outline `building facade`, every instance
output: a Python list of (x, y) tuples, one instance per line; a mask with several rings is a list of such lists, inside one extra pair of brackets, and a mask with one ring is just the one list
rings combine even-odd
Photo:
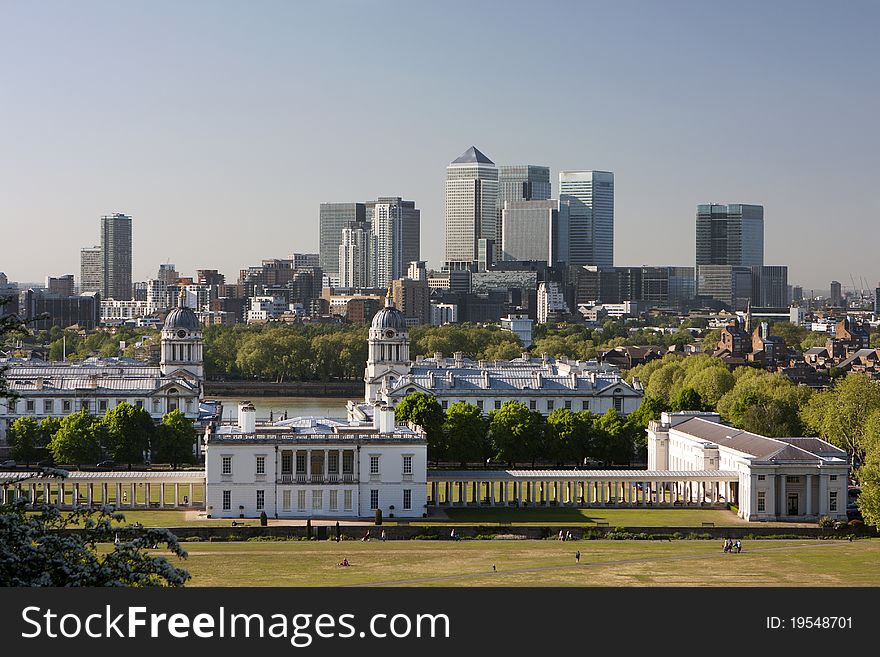
[(239, 420), (236, 426), (209, 426), (205, 434), (204, 447), (206, 467), (206, 507), (209, 517), (227, 518), (256, 517), (264, 512), (271, 517), (373, 517), (378, 509), (384, 517), (421, 518), (426, 514), (427, 474), (426, 438), (418, 427), (395, 426), (393, 409), (382, 406), (376, 407), (372, 420), (336, 420), (327, 418), (305, 417), (257, 425), (253, 406), (246, 402), (239, 405)]
[(409, 263), (420, 259), (420, 210), (415, 207), (415, 202), (404, 200), (400, 197), (381, 197), (376, 201), (365, 203), (367, 216), (371, 223), (374, 243), (375, 256), (372, 264), (375, 287), (387, 287), (391, 281), (405, 276)]
[(547, 200), (551, 198), (551, 183), (549, 167), (532, 165), (503, 165), (498, 167), (498, 191), (496, 213), (496, 219), (498, 231), (495, 238), (495, 243), (500, 245), (503, 241), (503, 234), (502, 213), (505, 202), (536, 201)]
[(97, 293), (103, 295), (104, 266), (102, 250), (100, 246), (81, 248), (80, 255), (80, 268), (79, 291), (81, 294), (90, 293)]
[(738, 501), (738, 516), (747, 520), (815, 522), (822, 515), (841, 520), (846, 520), (849, 467), (845, 451), (817, 438), (770, 438), (721, 424), (718, 414), (697, 412), (675, 413), (664, 412), (660, 421), (652, 421), (648, 428), (648, 471), (717, 471), (734, 473), (736, 477), (734, 496)]
[(762, 205), (736, 204), (701, 204), (697, 206), (696, 221), (696, 265), (723, 265), (751, 267), (764, 265), (764, 211)]
[(501, 259), (509, 261), (533, 261), (546, 262), (549, 266), (566, 265), (569, 259), (569, 202), (554, 200), (535, 200), (533, 201), (506, 201), (501, 212), (502, 233), (501, 250)]
[(320, 266), (324, 274), (334, 279), (339, 277), (339, 248), (342, 243), (342, 231), (352, 223), (362, 224), (368, 220), (365, 203), (321, 203), (319, 211), (319, 258)]
[(132, 300), (132, 217), (121, 213), (101, 216), (100, 238), (103, 261), (103, 282), (102, 297), (120, 300)]

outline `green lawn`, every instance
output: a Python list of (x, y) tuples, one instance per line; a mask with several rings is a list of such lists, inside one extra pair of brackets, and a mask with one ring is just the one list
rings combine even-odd
[[(722, 554), (720, 541), (534, 541), (498, 539), (486, 541), (381, 541), (229, 543), (186, 543), (189, 557), (180, 564), (192, 574), (191, 586), (335, 586), (358, 585), (426, 586), (880, 586), (880, 540), (841, 541), (799, 540), (746, 540), (742, 554)], [(337, 566), (344, 557), (350, 560), (352, 567)], [(575, 564), (575, 550), (581, 550), (581, 564)], [(494, 563), (499, 572), (491, 572)]]

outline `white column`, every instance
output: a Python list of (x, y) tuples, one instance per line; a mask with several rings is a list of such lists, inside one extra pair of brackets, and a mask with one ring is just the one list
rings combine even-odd
[(193, 495), (194, 487), (192, 483), (190, 483), (189, 486), (189, 498), (188, 496), (189, 505), (193, 505), (194, 501)]
[(306, 477), (307, 481), (311, 482), (311, 449), (307, 449), (306, 470)]
[(164, 482), (160, 484), (160, 508), (164, 508), (165, 506), (165, 486)]
[(787, 515), (787, 511), (786, 480), (786, 474), (779, 474), (780, 482), (780, 511), (778, 515), (782, 516)]
[(174, 504), (175, 508), (179, 507), (180, 506), (179, 499), (180, 498), (179, 491), (180, 486), (179, 483), (175, 483), (173, 488), (174, 492)]
[(828, 475), (821, 473), (819, 475), (819, 490), (818, 511), (820, 516), (828, 514), (828, 484), (829, 482)]
[(329, 449), (324, 449), (323, 472), (323, 477), (324, 481), (327, 481), (329, 477)]
[(806, 488), (806, 505), (805, 512), (807, 516), (812, 515), (812, 477), (809, 473), (805, 476)]

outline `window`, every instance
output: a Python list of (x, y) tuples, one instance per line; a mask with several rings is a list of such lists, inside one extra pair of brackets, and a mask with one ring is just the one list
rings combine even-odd
[(590, 404), (589, 400), (584, 399), (586, 400), (582, 400), (581, 405), (581, 410), (588, 411), (590, 410)]
[(227, 511), (231, 509), (231, 490), (223, 490), (222, 493), (222, 506), (224, 511)]
[(411, 476), (412, 474), (412, 455), (403, 455), (403, 474)]
[(371, 476), (380, 474), (380, 470), (379, 461), (380, 457), (377, 455), (370, 455), (370, 474)]
[(107, 401), (105, 400), (101, 400), (98, 402), (99, 406), (99, 410), (102, 411), (106, 411), (107, 409)]
[(338, 511), (338, 490), (331, 490), (329, 494), (329, 509), (332, 513)]
[(222, 456), (222, 466), (221, 475), (232, 475), (232, 456)]
[(372, 489), (370, 492), (370, 509), (375, 510), (379, 508), (379, 489)]
[(448, 408), (448, 401), (446, 400), (442, 400), (441, 403), (441, 408), (445, 410)]
[(144, 402), (143, 400), (139, 399), (135, 401), (135, 406), (139, 408), (143, 408)]
[(256, 490), (256, 510), (263, 510), (265, 501), (265, 490)]
[(494, 408), (497, 410), (501, 409), (502, 405), (502, 401), (500, 400), (494, 400)]
[(789, 484), (796, 484), (800, 483), (800, 477), (798, 476), (786, 476), (786, 483)]
[(63, 412), (68, 413), (71, 411), (71, 404), (70, 400), (63, 400), (62, 404)]
[(830, 481), (836, 481), (837, 479), (837, 475), (830, 475)]
[(484, 402), (482, 399), (478, 399), (477, 401), (476, 399), (476, 405), (479, 409), (481, 411), (485, 410), (484, 409)]
[(757, 512), (761, 513), (765, 512), (766, 504), (766, 495), (765, 491), (758, 491), (757, 496)]
[(284, 511), (289, 511), (291, 506), (291, 490), (284, 490), (282, 493), (282, 507)]
[(54, 404), (53, 400), (44, 400), (43, 407), (43, 414), (51, 414), (54, 410)]
[(343, 495), (344, 503), (344, 511), (352, 511), (352, 490), (345, 490)]
[(757, 475), (757, 480), (760, 481), (765, 481), (766, 477), (765, 475)]
[(321, 510), (323, 507), (323, 490), (312, 490), (312, 510)]
[(152, 401), (152, 404), (153, 412), (157, 414), (160, 408), (160, 402), (157, 398)]
[(623, 413), (623, 398), (620, 396), (614, 396), (614, 408), (617, 413)]
[(282, 474), (291, 474), (292, 470), (292, 452), (288, 451), (282, 451)]
[(34, 413), (35, 409), (35, 404), (34, 400), (27, 400), (25, 405), (26, 407), (26, 412), (32, 414)]
[(829, 495), (829, 512), (837, 512), (837, 499), (838, 495), (837, 491), (831, 491)]
[(89, 400), (82, 399), (80, 403), (80, 408), (81, 410), (86, 412), (90, 412), (90, 404)]
[(529, 400), (529, 409), (533, 411), (537, 410), (537, 400)]
[(296, 454), (296, 474), (306, 474), (306, 452), (302, 451), (298, 451)]
[(570, 400), (565, 400), (564, 405), (566, 410), (572, 410), (572, 401)]
[(328, 473), (335, 474), (339, 474), (339, 455), (338, 451), (332, 450), (328, 452)]
[(306, 490), (298, 490), (297, 503), (297, 507), (299, 511), (306, 511)]
[(265, 475), (265, 456), (261, 455), (256, 456), (256, 475)]
[(347, 450), (343, 452), (342, 466), (343, 468), (343, 474), (353, 474), (353, 468), (354, 462), (353, 455), (353, 451)]
[(409, 489), (403, 489), (403, 510), (410, 510), (412, 507), (412, 491)]

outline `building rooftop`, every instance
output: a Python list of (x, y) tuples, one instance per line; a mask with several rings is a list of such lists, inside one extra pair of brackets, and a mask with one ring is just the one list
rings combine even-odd
[(472, 146), (452, 162), (452, 164), (485, 164), (494, 165), (494, 163), (484, 154), (475, 147)]

